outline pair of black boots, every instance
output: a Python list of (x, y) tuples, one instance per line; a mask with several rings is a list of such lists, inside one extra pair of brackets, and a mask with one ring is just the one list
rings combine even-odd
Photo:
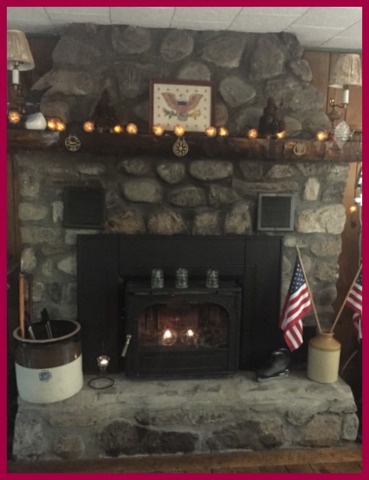
[(281, 348), (277, 350), (272, 352), (269, 360), (267, 364), (263, 367), (255, 371), (256, 376), (258, 382), (262, 382), (278, 378), (284, 377), (289, 375), (290, 353), (288, 349), (284, 348)]

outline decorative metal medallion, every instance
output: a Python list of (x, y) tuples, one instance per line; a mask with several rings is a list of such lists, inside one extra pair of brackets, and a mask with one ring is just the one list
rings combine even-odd
[(184, 156), (188, 153), (189, 149), (189, 147), (187, 143), (184, 138), (178, 138), (174, 144), (172, 149), (174, 154), (179, 157), (183, 157)]
[(307, 149), (305, 144), (303, 143), (296, 143), (296, 144), (293, 149), (294, 154), (298, 156), (301, 156), (305, 154)]
[(65, 141), (65, 145), (68, 150), (72, 152), (78, 151), (79, 150), (81, 146), (81, 142), (79, 138), (75, 135), (69, 134)]

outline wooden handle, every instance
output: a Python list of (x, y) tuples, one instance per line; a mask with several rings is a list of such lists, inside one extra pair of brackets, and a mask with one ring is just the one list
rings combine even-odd
[(19, 317), (20, 333), (22, 338), (25, 338), (25, 314), (24, 295), (24, 290), (25, 286), (24, 281), (24, 274), (20, 272), (19, 277)]

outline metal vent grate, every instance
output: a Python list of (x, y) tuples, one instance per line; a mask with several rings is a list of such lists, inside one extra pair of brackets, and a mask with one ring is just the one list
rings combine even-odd
[(63, 203), (64, 207), (63, 226), (69, 228), (84, 228), (99, 229), (104, 227), (105, 211), (105, 191), (101, 188), (68, 187), (63, 190)]

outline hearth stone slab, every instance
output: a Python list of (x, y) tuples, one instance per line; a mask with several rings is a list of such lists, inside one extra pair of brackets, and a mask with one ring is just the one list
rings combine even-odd
[(332, 384), (319, 384), (309, 380), (304, 372), (294, 372), (288, 377), (258, 384), (252, 372), (240, 372), (231, 377), (225, 378), (178, 380), (132, 380), (120, 375), (114, 375), (115, 385), (107, 390), (94, 390), (87, 385), (92, 376), (85, 376), (83, 389), (72, 398), (51, 404), (32, 404), (19, 399), (15, 427), (13, 453), (16, 460), (35, 461), (58, 459), (65, 460), (106, 458), (119, 456), (194, 452), (199, 453), (236, 450), (261, 450), (274, 448), (329, 447), (345, 445), (356, 440), (359, 422), (356, 413), (356, 407), (350, 387), (341, 379)]

